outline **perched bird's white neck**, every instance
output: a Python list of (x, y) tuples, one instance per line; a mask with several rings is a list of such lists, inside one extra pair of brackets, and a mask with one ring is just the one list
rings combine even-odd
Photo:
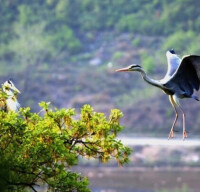
[(14, 92), (14, 90), (13, 92), (10, 88), (9, 90), (5, 90), (6, 95), (7, 93), (8, 98), (6, 100), (6, 106), (8, 111), (13, 111), (17, 112), (19, 110), (20, 106), (19, 102), (18, 101)]
[(6, 90), (4, 91), (8, 97), (9, 98), (13, 98), (11, 97), (15, 96), (13, 91), (10, 89), (8, 90)]
[(20, 105), (15, 97), (14, 96), (12, 97), (8, 97), (10, 98), (6, 99), (6, 104), (8, 112), (9, 111), (13, 111), (17, 112), (19, 110), (20, 106)]

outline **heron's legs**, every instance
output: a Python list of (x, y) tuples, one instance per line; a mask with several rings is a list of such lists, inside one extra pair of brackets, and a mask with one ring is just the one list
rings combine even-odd
[(176, 115), (173, 123), (170, 131), (168, 139), (175, 137), (174, 136), (174, 127), (178, 118), (178, 115), (177, 110), (175, 106), (176, 105), (175, 101), (174, 101), (172, 96), (170, 94), (169, 99), (170, 101), (174, 110)]
[(183, 141), (187, 136), (187, 132), (185, 126), (185, 114), (180, 104), (177, 96), (175, 95), (173, 95), (173, 99), (174, 101), (180, 109), (182, 113), (183, 117)]
[(182, 106), (179, 106), (181, 111), (183, 115), (183, 141), (186, 137), (187, 139), (187, 132), (185, 126), (185, 114), (182, 108), (180, 107)]

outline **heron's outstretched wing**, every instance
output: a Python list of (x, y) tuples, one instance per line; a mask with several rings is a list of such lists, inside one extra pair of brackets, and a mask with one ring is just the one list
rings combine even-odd
[(173, 54), (168, 51), (166, 54), (168, 63), (168, 68), (165, 78), (170, 78), (175, 73), (181, 62), (181, 59), (177, 56), (179, 55)]
[(199, 90), (200, 82), (200, 56), (192, 55), (187, 56), (183, 57), (179, 66), (176, 71), (167, 82), (164, 83), (163, 86), (175, 93), (179, 95), (182, 95), (186, 97), (190, 97), (193, 93), (194, 89), (198, 91)]

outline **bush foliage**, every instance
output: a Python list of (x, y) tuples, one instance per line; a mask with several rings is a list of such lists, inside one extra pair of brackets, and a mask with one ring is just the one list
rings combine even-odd
[(78, 191), (82, 192), (89, 191), (88, 186), (89, 183), (86, 177), (72, 171), (71, 166), (78, 164), (78, 158), (81, 157), (100, 159), (102, 162), (106, 162), (113, 157), (121, 166), (129, 161), (128, 157), (131, 152), (129, 148), (124, 146), (120, 141), (116, 139), (117, 133), (123, 129), (119, 124), (119, 119), (123, 116), (119, 110), (115, 109), (111, 111), (108, 121), (103, 113), (98, 113), (93, 111), (92, 107), (88, 105), (84, 105), (81, 110), (79, 119), (74, 109), (56, 109), (52, 110), (49, 106), (49, 103), (41, 102), (40, 105), (43, 109), (38, 113), (31, 113), (29, 108), (21, 108), (19, 113), (10, 112), (6, 113), (2, 111), (0, 113), (0, 122), (1, 126), (0, 133), (0, 185), (3, 191), (24, 191), (29, 188), (36, 192), (36, 187), (46, 186), (49, 191), (59, 191), (61, 192)]

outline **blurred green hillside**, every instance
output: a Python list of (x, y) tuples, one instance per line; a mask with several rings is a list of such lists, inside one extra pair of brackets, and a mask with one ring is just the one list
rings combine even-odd
[[(21, 0), (0, 1), (0, 79), (2, 83), (9, 78), (13, 79), (16, 85), (22, 92), (19, 99), (22, 106), (32, 106), (34, 111), (39, 111), (38, 102), (42, 100), (49, 101), (56, 107), (73, 107), (78, 108), (87, 103), (92, 105), (96, 110), (108, 113), (111, 108), (120, 108), (124, 113), (122, 124), (126, 127), (125, 131), (135, 133), (164, 134), (168, 133), (174, 117), (174, 113), (166, 96), (155, 88), (145, 84), (138, 74), (130, 73), (115, 73), (115, 69), (134, 63), (141, 64), (147, 71), (152, 78), (159, 79), (164, 76), (167, 69), (165, 51), (173, 47), (178, 54), (200, 54), (200, 15), (199, 10), (200, 0), (176, 0), (172, 1), (162, 0), (106, 0), (102, 1), (96, 0), (37, 0), (31, 1)], [(183, 103), (187, 116), (187, 125), (191, 135), (199, 131), (200, 104), (190, 100)], [(181, 121), (179, 121), (177, 130), (181, 128)]]

